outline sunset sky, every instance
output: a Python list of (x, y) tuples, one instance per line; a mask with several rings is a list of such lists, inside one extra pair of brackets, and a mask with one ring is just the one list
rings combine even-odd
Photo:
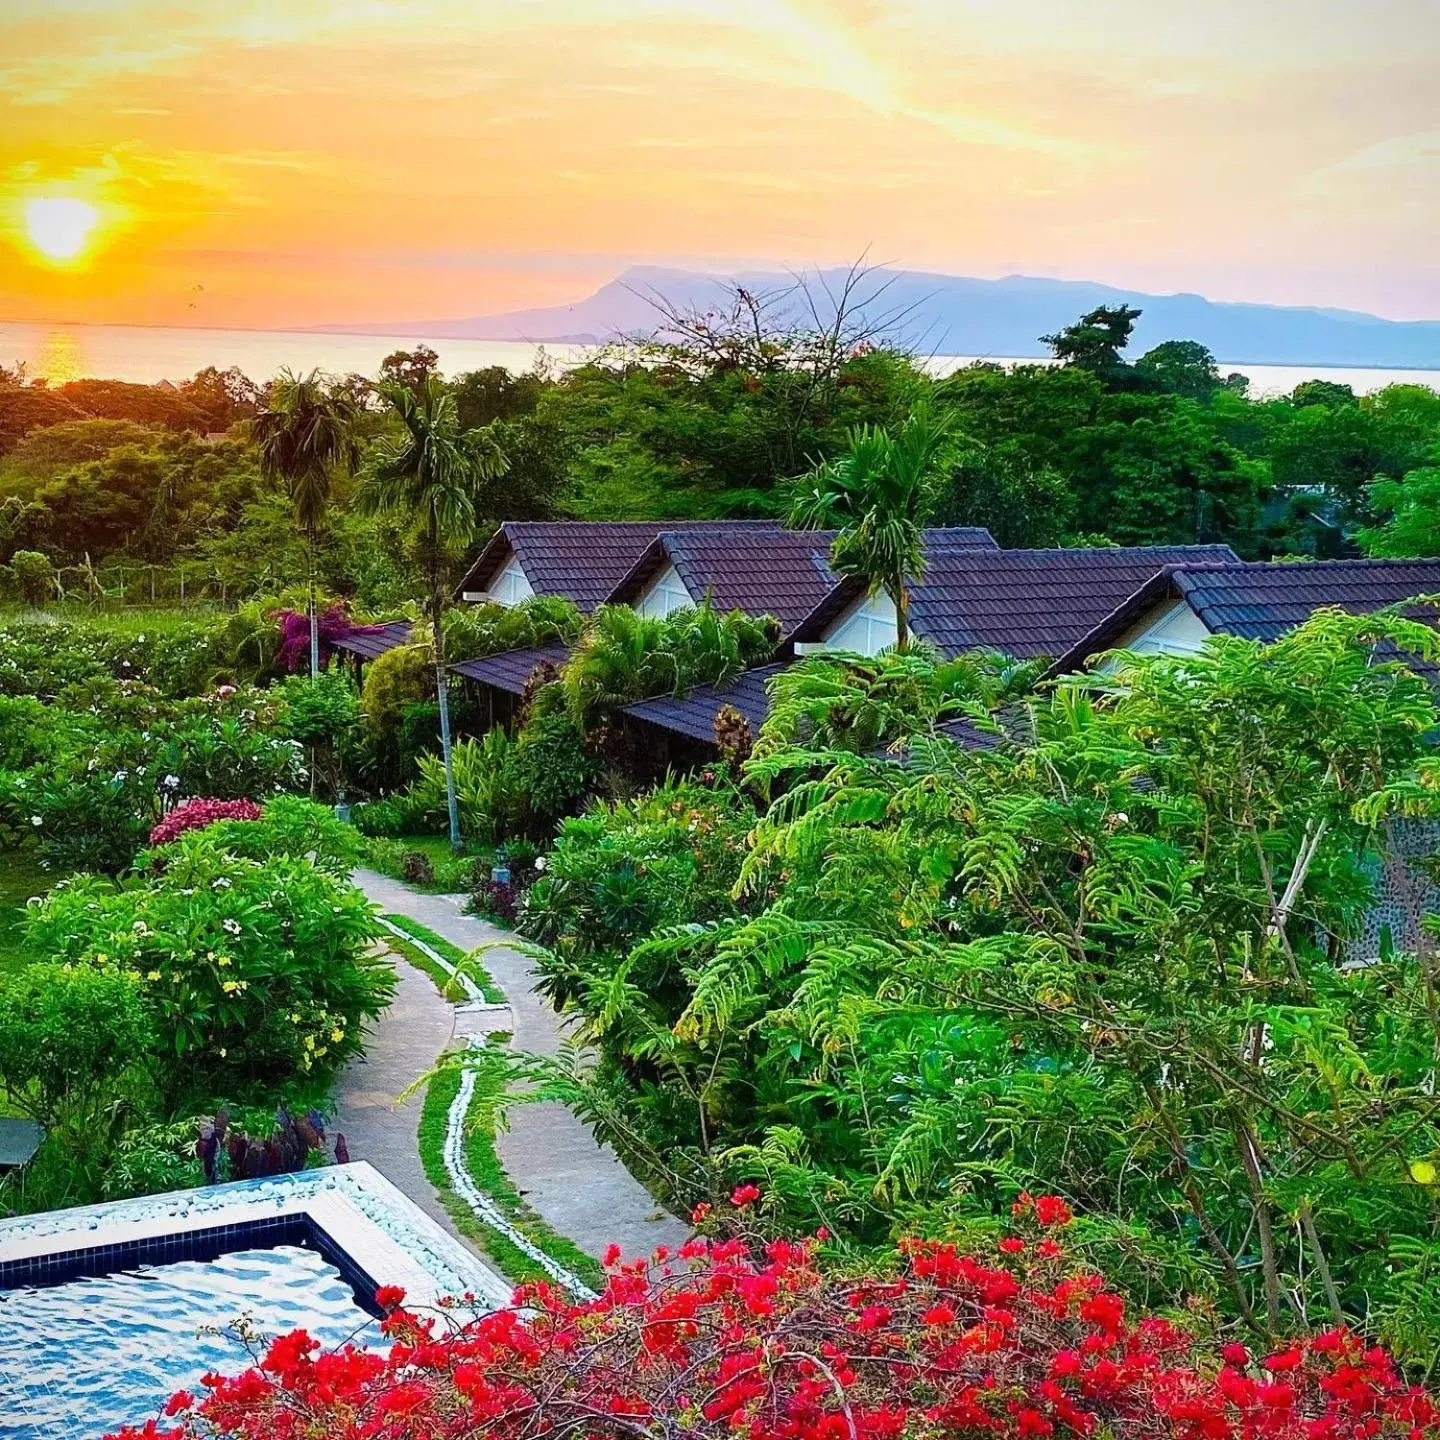
[[(872, 259), (955, 274), (1050, 274), (1224, 298), (1355, 307), (1401, 318), (1440, 318), (1440, 25), (1433, 0), (671, 0), (210, 0), (2, 0), (0, 25), (0, 318), (268, 327), (461, 316), (577, 298), (634, 261), (714, 269)], [(48, 259), (36, 246), (36, 228), (76, 254)]]

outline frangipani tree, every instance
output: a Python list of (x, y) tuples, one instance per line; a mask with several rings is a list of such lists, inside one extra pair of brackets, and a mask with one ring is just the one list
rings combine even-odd
[(482, 432), (461, 430), (453, 394), (432, 374), (414, 388), (398, 382), (382, 382), (377, 390), (400, 424), (400, 435), (377, 440), (362, 475), (356, 501), (363, 513), (397, 513), (409, 517), (418, 527), (428, 584), (426, 607), (433, 631), (436, 680), (451, 843), (458, 851), (461, 841), (453, 765), (446, 674), (443, 615), (449, 590), (448, 561), (475, 535), (478, 502), (484, 486), (505, 472), (507, 460)]
[(333, 385), (317, 368), (302, 377), (283, 368), (269, 389), (262, 408), (251, 421), (252, 434), (258, 446), (263, 473), (284, 483), (297, 522), (305, 534), (308, 557), (308, 611), (310, 623), (311, 676), (319, 672), (319, 643), (316, 586), (316, 555), (318, 538), (326, 523), (336, 474), (353, 470), (358, 457), (357, 422), (360, 408), (354, 399)]
[(830, 563), (836, 574), (862, 578), (872, 595), (883, 589), (896, 605), (897, 649), (907, 650), (910, 636), (908, 579), (923, 573), (923, 528), (935, 505), (944, 469), (953, 447), (949, 424), (925, 408), (915, 408), (895, 433), (868, 423), (850, 430), (846, 453), (821, 465), (798, 483), (791, 511), (790, 523), (803, 528), (833, 528), (839, 531), (831, 550)]

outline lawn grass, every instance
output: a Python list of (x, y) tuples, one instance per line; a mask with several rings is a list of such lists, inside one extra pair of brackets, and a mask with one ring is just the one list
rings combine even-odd
[(58, 877), (40, 868), (33, 856), (23, 851), (0, 851), (0, 975), (20, 969), (32, 960), (42, 958), (31, 952), (24, 938), (24, 920), (28, 898), (49, 891)]
[[(506, 1086), (508, 1067), (499, 1048), (509, 1037), (495, 1035), (475, 1057), (477, 1079), (465, 1127), (464, 1161), (474, 1186), (490, 1197), (516, 1230), (571, 1273), (597, 1291), (603, 1288), (604, 1273), (598, 1262), (566, 1237), (557, 1233), (527, 1205), (503, 1169), (495, 1147), (496, 1103)], [(547, 1272), (501, 1233), (483, 1222), (451, 1187), (443, 1156), (448, 1113), (461, 1084), (461, 1069), (457, 1064), (441, 1069), (430, 1082), (422, 1108), (417, 1139), (423, 1168), (460, 1232), (480, 1244), (506, 1277), (517, 1283), (538, 1280), (553, 1282)]]
[[(423, 942), (468, 976), (481, 991), (484, 1001), (493, 1004), (505, 1004), (507, 997), (481, 963), (440, 935), (404, 914), (386, 914), (382, 918)], [(387, 931), (384, 938), (387, 944), (411, 964), (430, 976), (441, 996), (453, 1002), (467, 998), (453, 977), (421, 950)]]

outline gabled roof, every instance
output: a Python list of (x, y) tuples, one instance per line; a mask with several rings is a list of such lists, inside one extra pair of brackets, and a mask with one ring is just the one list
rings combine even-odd
[(527, 682), (537, 666), (547, 661), (556, 665), (563, 665), (570, 655), (570, 647), (561, 641), (550, 644), (504, 651), (484, 658), (457, 663), (450, 668), (461, 676), (513, 694), (521, 694)]
[(1296, 563), (1242, 562), (1220, 565), (1176, 565), (1167, 567), (1088, 631), (1056, 664), (1055, 671), (1079, 669), (1091, 656), (1116, 646), (1131, 629), (1164, 600), (1183, 599), (1212, 633), (1223, 633), (1271, 642), (1324, 606), (1338, 606), (1353, 614), (1364, 614), (1420, 595), (1440, 593), (1440, 559), (1410, 560), (1339, 560)]
[(628, 714), (666, 730), (711, 744), (715, 744), (714, 723), (718, 712), (727, 705), (740, 712), (749, 724), (752, 735), (757, 735), (768, 713), (767, 681), (790, 662), (765, 665), (742, 673), (727, 684), (699, 686), (681, 696), (665, 696), (642, 701), (625, 707)]
[(383, 623), (380, 627), (366, 627), (365, 631), (357, 632), (332, 642), (330, 648), (356, 657), (363, 661), (369, 661), (409, 641), (413, 623), (407, 619)]
[[(630, 604), (639, 599), (648, 583), (667, 563), (672, 565), (697, 603), (709, 594), (718, 610), (738, 609), (752, 615), (772, 614), (787, 635), (820, 605), (837, 583), (826, 562), (835, 532), (779, 529), (715, 530), (666, 530), (657, 535), (609, 598)], [(988, 530), (977, 527), (956, 527), (926, 531), (927, 550), (996, 548)]]
[[(977, 648), (1000, 650), (1017, 658), (1062, 655), (1167, 565), (1239, 562), (1233, 551), (1225, 545), (1033, 550), (966, 549), (931, 545), (922, 578), (911, 590), (911, 624), (916, 635), (950, 657)], [(858, 583), (847, 581), (836, 588), (794, 633), (797, 641), (819, 641), (826, 630), (862, 592)]]
[[(571, 600), (584, 613), (605, 600), (661, 529), (665, 521), (612, 522), (504, 522), (463, 578), (458, 592), (485, 590), (513, 551), (536, 595), (557, 596)], [(779, 521), (700, 521), (711, 529), (775, 529)]]

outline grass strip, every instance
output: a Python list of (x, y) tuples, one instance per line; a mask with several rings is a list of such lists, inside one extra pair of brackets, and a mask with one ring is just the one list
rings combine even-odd
[[(495, 1147), (497, 1103), (507, 1084), (508, 1068), (504, 1055), (496, 1047), (509, 1037), (492, 1036), (486, 1049), (469, 1052), (477, 1073), (474, 1094), (466, 1119), (463, 1152), (466, 1169), (476, 1187), (490, 1197), (514, 1227), (566, 1269), (597, 1291), (603, 1288), (604, 1273), (596, 1260), (549, 1226), (525, 1202), (504, 1170)], [(448, 1114), (461, 1084), (461, 1067), (448, 1065), (437, 1072), (427, 1088), (419, 1122), (418, 1145), (423, 1169), (461, 1233), (480, 1244), (506, 1277), (517, 1283), (551, 1278), (504, 1235), (483, 1222), (451, 1187), (443, 1158)]]
[[(493, 1004), (504, 1004), (508, 999), (484, 966), (449, 941), (406, 915), (389, 912), (383, 918), (431, 948), (468, 976), (481, 991), (484, 1001)], [(454, 978), (420, 949), (390, 932), (386, 932), (385, 939), (387, 944), (401, 953), (403, 958), (430, 977), (443, 997), (452, 1001), (464, 1001), (467, 997)]]

